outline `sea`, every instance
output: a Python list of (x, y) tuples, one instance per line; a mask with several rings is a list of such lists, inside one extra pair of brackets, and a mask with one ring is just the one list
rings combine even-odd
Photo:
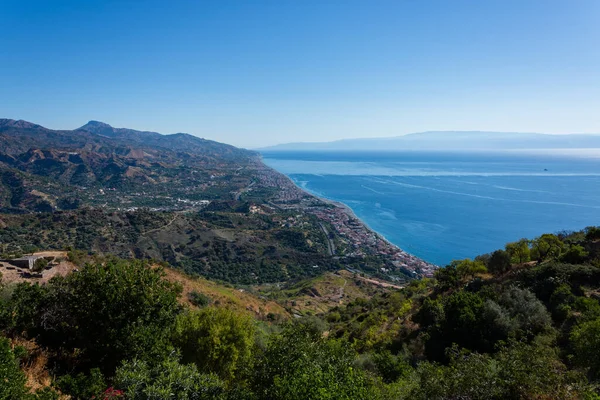
[(594, 225), (600, 225), (600, 157), (597, 152), (584, 151), (555, 151), (511, 152), (364, 152), (292, 151), (262, 152), (263, 160), (267, 165), (288, 176), (300, 187), (317, 196), (346, 204), (368, 226), (405, 251), (434, 264), (443, 266), (455, 259), (470, 258), (502, 248), (508, 242), (524, 238), (534, 238), (544, 233), (578, 230)]

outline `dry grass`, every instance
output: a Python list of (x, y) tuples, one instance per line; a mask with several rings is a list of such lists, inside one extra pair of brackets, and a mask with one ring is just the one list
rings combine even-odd
[(33, 341), (20, 338), (10, 340), (13, 347), (21, 346), (27, 350), (27, 358), (25, 362), (22, 366), (22, 369), (26, 376), (27, 380), (27, 386), (33, 391), (49, 386), (51, 383), (51, 378), (47, 370), (48, 357), (42, 348), (41, 348)]
[(262, 320), (267, 319), (267, 315), (272, 314), (276, 315), (280, 318), (286, 319), (290, 317), (289, 313), (280, 305), (273, 301), (266, 300), (244, 290), (226, 286), (201, 278), (193, 278), (179, 271), (169, 268), (165, 268), (166, 279), (173, 282), (177, 282), (182, 285), (183, 289), (182, 295), (180, 299), (181, 302), (191, 307), (195, 307), (189, 300), (189, 294), (194, 291), (207, 295), (215, 305), (229, 307), (235, 310), (251, 313), (255, 317)]
[(370, 298), (377, 293), (385, 292), (399, 288), (394, 285), (374, 279), (368, 279), (344, 270), (341, 270), (335, 273), (327, 273), (317, 278), (301, 283), (300, 285), (283, 291), (287, 297), (283, 302), (287, 307), (292, 309), (294, 314), (299, 315), (303, 315), (309, 313), (317, 314), (326, 312), (335, 307), (347, 304), (352, 301), (358, 298)]

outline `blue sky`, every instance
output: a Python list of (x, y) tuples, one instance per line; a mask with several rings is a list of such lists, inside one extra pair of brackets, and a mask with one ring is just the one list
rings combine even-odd
[(293, 141), (322, 141), (346, 138), (392, 136), (426, 130), (483, 130), (558, 133), (585, 132), (600, 134), (600, 0), (406, 0), (384, 1), (373, 0), (169, 1), (54, 1), (0, 0), (1, 29), (0, 42), (0, 117), (29, 120), (54, 129), (73, 129), (94, 118), (116, 126), (170, 133), (185, 132), (249, 148)]

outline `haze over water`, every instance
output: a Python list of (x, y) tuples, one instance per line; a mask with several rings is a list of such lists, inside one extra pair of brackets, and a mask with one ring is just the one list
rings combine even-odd
[(471, 257), (503, 247), (506, 242), (535, 237), (543, 233), (565, 230), (578, 230), (591, 225), (600, 225), (600, 159), (589, 156), (589, 152), (583, 152), (581, 157), (572, 151), (570, 155), (550, 154), (519, 154), (433, 153), (421, 152), (399, 153), (367, 152), (263, 152), (264, 163), (289, 176), (297, 185), (318, 196), (345, 203), (370, 227), (404, 250), (435, 264), (446, 265), (453, 259)]

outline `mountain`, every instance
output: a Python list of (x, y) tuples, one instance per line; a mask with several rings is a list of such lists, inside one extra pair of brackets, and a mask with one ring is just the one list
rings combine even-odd
[(32, 148), (48, 149), (46, 148), (75, 150), (88, 149), (101, 150), (106, 152), (120, 148), (138, 148), (142, 149), (179, 151), (196, 155), (217, 157), (248, 157), (254, 153), (229, 145), (197, 137), (189, 134), (181, 133), (166, 135), (154, 132), (149, 132), (123, 128), (114, 128), (103, 122), (91, 121), (76, 130), (52, 130), (27, 121), (7, 119), (0, 119), (0, 153), (17, 154), (25, 152)]
[(471, 131), (467, 132), (451, 131), (432, 131), (385, 138), (348, 139), (330, 142), (296, 143), (283, 144), (259, 149), (263, 151), (308, 151), (312, 150), (349, 151), (359, 150), (364, 151), (384, 151), (425, 150), (435, 151), (442, 150), (505, 150), (528, 149), (567, 149), (600, 148), (600, 135), (583, 134), (554, 135), (534, 133), (496, 132)]
[[(390, 279), (408, 279), (431, 273), (433, 266), (391, 245), (358, 221), (342, 207), (314, 197), (299, 189), (286, 177), (263, 164), (258, 153), (185, 134), (162, 135), (158, 133), (119, 128), (93, 121), (74, 131), (56, 131), (29, 122), (0, 119), (0, 214), (13, 214), (15, 225), (9, 224), (9, 215), (1, 217), (5, 226), (0, 232), (0, 243), (15, 242), (18, 235), (26, 233), (17, 247), (37, 246), (47, 249), (69, 248), (127, 257), (150, 258), (169, 262), (179, 267), (208, 277), (240, 283), (261, 282), (277, 282), (317, 275), (342, 266)], [(30, 226), (23, 233), (22, 226)]]
[[(70, 208), (75, 200), (83, 205), (107, 204), (116, 207), (120, 204), (135, 207), (152, 205), (161, 207), (180, 198), (210, 198), (239, 189), (250, 183), (250, 175), (228, 183), (217, 181), (217, 177), (223, 177), (257, 163), (257, 153), (183, 133), (168, 135), (122, 128), (114, 128), (102, 122), (92, 121), (75, 130), (53, 130), (27, 121), (7, 119), (0, 119), (0, 209), (9, 212), (43, 211)], [(120, 192), (118, 196), (103, 196), (106, 189)], [(138, 193), (138, 198), (132, 198), (131, 193)]]
[(179, 133), (164, 135), (159, 133), (146, 131), (140, 131), (124, 128), (115, 128), (105, 123), (97, 121), (90, 121), (78, 129), (78, 131), (85, 131), (103, 137), (119, 140), (133, 145), (177, 151), (189, 152), (197, 154), (224, 157), (238, 157), (242, 155), (248, 155), (249, 152), (238, 149), (233, 146), (205, 139), (186, 133)]

